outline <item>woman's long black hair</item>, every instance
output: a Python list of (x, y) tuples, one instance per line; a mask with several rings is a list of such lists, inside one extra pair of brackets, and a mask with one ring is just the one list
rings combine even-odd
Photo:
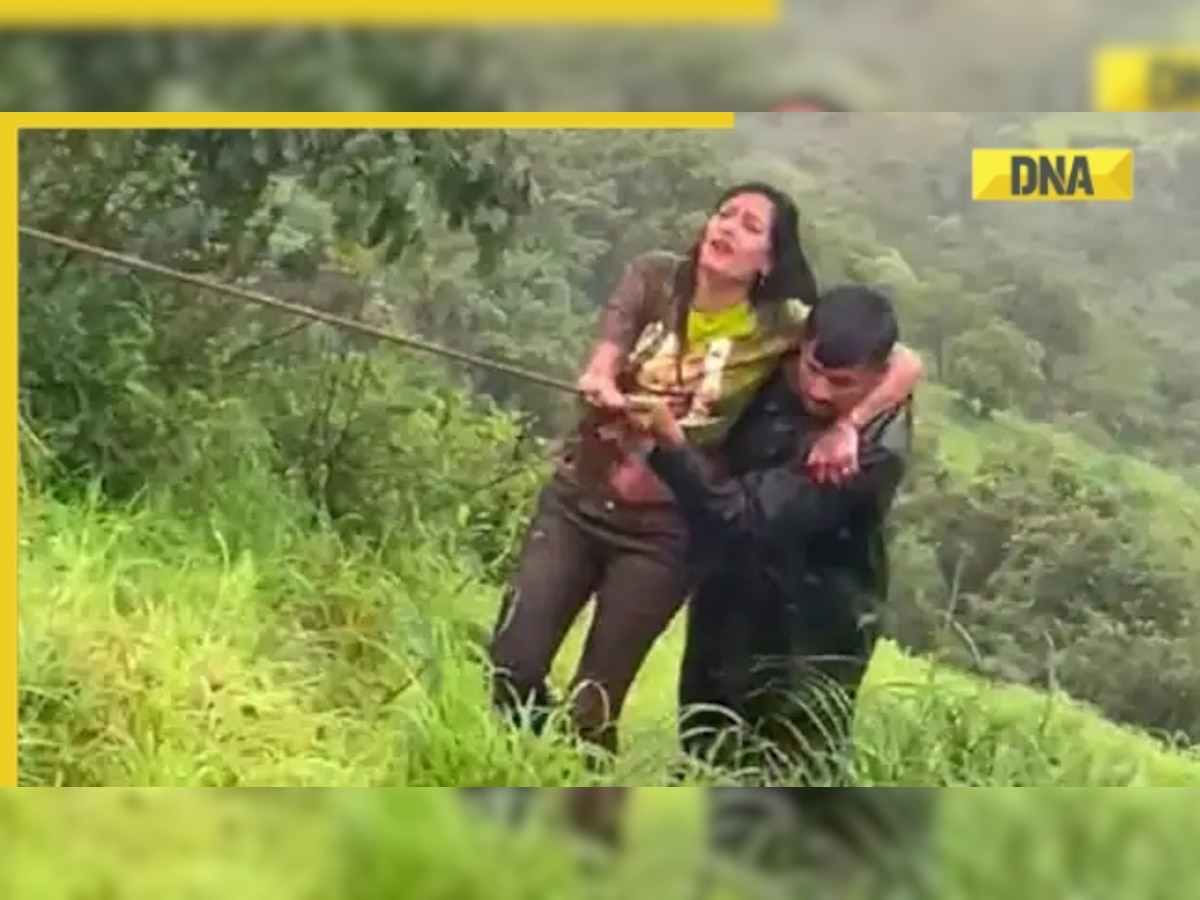
[[(811, 266), (801, 247), (800, 236), (800, 217), (797, 205), (786, 193), (765, 182), (751, 181), (732, 186), (721, 194), (713, 209), (718, 210), (733, 197), (749, 193), (765, 196), (772, 203), (773, 215), (769, 234), (770, 242), (771, 272), (756, 281), (750, 292), (750, 300), (755, 306), (797, 299), (810, 306), (815, 305), (818, 295), (818, 286)], [(700, 240), (689, 251), (690, 288), (688, 296), (694, 291), (696, 270), (700, 249)]]

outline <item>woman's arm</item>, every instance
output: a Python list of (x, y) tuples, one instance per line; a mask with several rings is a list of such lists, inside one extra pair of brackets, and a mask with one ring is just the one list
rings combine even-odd
[(582, 373), (580, 380), (590, 379), (611, 381), (615, 384), (616, 379), (620, 372), (624, 355), (622, 345), (603, 337), (595, 346)]
[(911, 396), (923, 375), (924, 367), (920, 355), (905, 345), (901, 344), (896, 346), (891, 356), (886, 373), (875, 387), (846, 417), (846, 423), (857, 431), (881, 414), (900, 406)]
[(588, 402), (596, 406), (613, 409), (622, 407), (624, 398), (617, 386), (617, 381), (645, 319), (646, 307), (646, 273), (642, 261), (636, 261), (627, 267), (622, 277), (608, 299), (601, 317), (599, 338), (578, 381), (578, 387)]
[(856, 474), (859, 469), (859, 433), (867, 424), (878, 416), (902, 405), (908, 400), (923, 374), (923, 363), (918, 353), (903, 345), (898, 345), (892, 354), (887, 371), (875, 388), (853, 409), (839, 420), (813, 443), (806, 461), (808, 472), (819, 483), (840, 483)]

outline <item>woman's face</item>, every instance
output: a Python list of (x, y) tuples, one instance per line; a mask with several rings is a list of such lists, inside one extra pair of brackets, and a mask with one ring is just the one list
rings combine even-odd
[(771, 232), (774, 210), (771, 200), (762, 194), (748, 192), (736, 195), (726, 200), (710, 217), (703, 232), (698, 261), (700, 267), (722, 278), (745, 283), (753, 282), (760, 275), (764, 276), (770, 271), (771, 249)]

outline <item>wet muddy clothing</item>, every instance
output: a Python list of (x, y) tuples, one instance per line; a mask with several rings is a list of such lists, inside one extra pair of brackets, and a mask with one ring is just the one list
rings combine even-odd
[(709, 799), (710, 840), (716, 850), (774, 868), (823, 866), (837, 854), (909, 872), (932, 815), (933, 794), (925, 789), (861, 788), (847, 784), (855, 700), (878, 637), (877, 614), (889, 587), (884, 524), (904, 471), (911, 433), (911, 409), (881, 415), (861, 432), (860, 474), (841, 487), (816, 485), (801, 466), (810, 445), (828, 424), (807, 415), (780, 372), (767, 383), (728, 436), (724, 452), (728, 475), (718, 475), (693, 448), (653, 450), (647, 461), (672, 490), (689, 527), (689, 559), (699, 581), (689, 606), (679, 690), (681, 742), (686, 753), (764, 787), (713, 789)]
[[(501, 708), (511, 712), (532, 702), (542, 709), (551, 703), (546, 680), (554, 657), (574, 619), (594, 595), (596, 608), (572, 687), (572, 721), (584, 738), (609, 750), (617, 749), (616, 721), (645, 656), (679, 610), (690, 589), (685, 530), (671, 498), (638, 455), (630, 453), (630, 437), (622, 417), (589, 411), (565, 444), (551, 480), (541, 493), (494, 631), (490, 657), (496, 671), (493, 697)], [(705, 426), (694, 431), (697, 443), (708, 448), (719, 440), (783, 354), (793, 346), (808, 308), (798, 302), (776, 303), (762, 309), (746, 305), (708, 313), (689, 309), (694, 280), (687, 259), (653, 253), (630, 264), (602, 315), (601, 339), (621, 347), (630, 361), (617, 383), (627, 391), (681, 392), (685, 402), (698, 393)]]
[[(760, 308), (747, 303), (712, 312), (689, 308), (693, 287), (691, 266), (687, 259), (660, 253), (642, 257), (629, 267), (606, 306), (601, 322), (601, 340), (621, 347), (630, 362), (618, 378), (619, 386), (628, 393), (664, 394), (680, 398), (680, 413), (692, 412), (706, 423), (692, 428), (684, 418), (685, 427), (698, 446), (712, 446), (722, 438), (781, 356), (795, 345), (809, 308), (798, 300), (767, 304)], [(629, 453), (631, 436), (621, 415), (589, 410), (565, 442), (558, 473), (567, 480), (601, 491), (628, 503), (669, 505), (671, 497), (636, 454)]]
[[(911, 431), (911, 410), (903, 409), (879, 416), (861, 432), (860, 473), (841, 486), (817, 485), (802, 467), (808, 450), (828, 424), (806, 413), (780, 371), (761, 391), (725, 442), (725, 460), (729, 475), (716, 475), (707, 459), (693, 447), (657, 448), (648, 455), (649, 464), (674, 493), (689, 530), (689, 554), (698, 582), (689, 609), (680, 691), (681, 710), (700, 704), (720, 706), (750, 724), (738, 746), (717, 738), (715, 730), (728, 726), (728, 717), (712, 710), (685, 712), (681, 734), (686, 751), (720, 765), (762, 768), (764, 778), (785, 769), (794, 784), (796, 766), (808, 768), (819, 782), (837, 781), (843, 768), (853, 715), (852, 704), (878, 637), (877, 614), (888, 588), (885, 520), (904, 472)], [(829, 683), (842, 689), (830, 696)]]
[(540, 494), (521, 550), (517, 570), (505, 595), (491, 645), (496, 703), (506, 710), (533, 704), (533, 728), (540, 731), (555, 701), (546, 682), (554, 658), (573, 622), (594, 594), (596, 606), (571, 688), (571, 719), (582, 737), (607, 749), (616, 750), (615, 722), (645, 656), (676, 614), (690, 588), (685, 560), (686, 534), (671, 507), (649, 509), (600, 498), (577, 486), (556, 477)]

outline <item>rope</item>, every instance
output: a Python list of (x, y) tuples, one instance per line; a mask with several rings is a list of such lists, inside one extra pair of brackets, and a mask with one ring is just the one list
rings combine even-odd
[[(255, 304), (411, 349), (505, 375), (562, 392), (578, 395), (578, 388), (574, 383), (508, 362), (448, 347), (438, 343), (389, 331), (340, 315), (286, 300), (258, 291), (175, 269), (128, 254), (89, 244), (72, 238), (24, 225), (18, 225), (18, 232), (25, 237), (93, 258), (123, 269), (142, 272)], [(635, 398), (650, 404), (653, 397), (688, 396), (688, 392), (669, 389), (642, 390)], [(726, 371), (739, 367), (738, 362), (726, 367)]]
[(578, 390), (574, 383), (500, 360), (492, 359), (418, 338), (384, 330), (350, 318), (285, 300), (251, 289), (233, 285), (200, 275), (188, 273), (148, 261), (135, 256), (92, 245), (67, 237), (19, 224), (18, 232), (28, 238), (91, 257), (124, 269), (142, 272), (255, 304), (404, 347), (506, 375), (566, 393), (577, 394)]

